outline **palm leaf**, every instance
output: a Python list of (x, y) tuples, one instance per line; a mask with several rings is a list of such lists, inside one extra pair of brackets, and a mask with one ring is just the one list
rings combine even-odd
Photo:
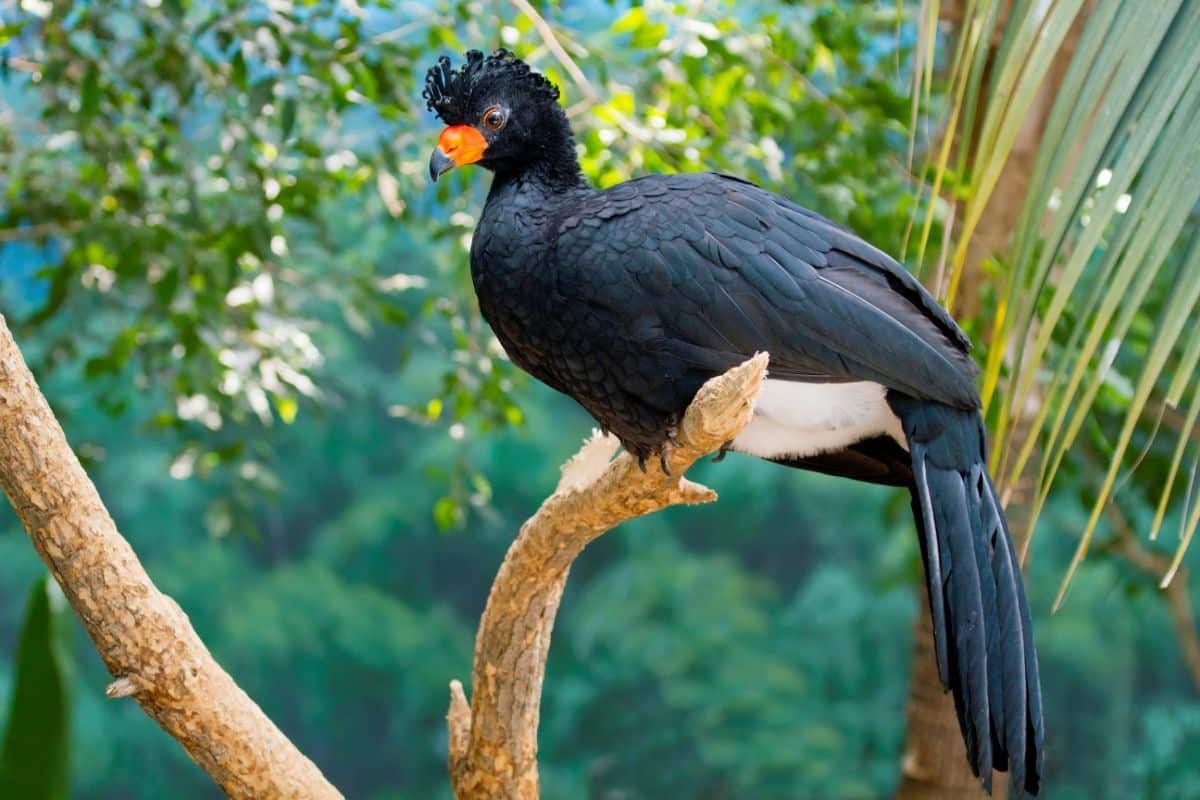
[[(965, 4), (962, 30), (950, 73), (946, 140), (931, 161), (932, 196), (918, 211), (925, 215), (917, 255), (923, 257), (937, 193), (941, 192), (950, 140), (956, 144), (962, 213), (954, 244), (945, 303), (952, 305), (965, 269), (971, 239), (1006, 168), (1014, 145), (1067, 41), (1078, 38), (1041, 129), (1033, 168), (1017, 225), (1004, 252), (995, 254), (1001, 272), (981, 393), (996, 441), (991, 464), (1006, 496), (1031, 466), (1037, 465), (1031, 530), (1080, 434), (1117, 372), (1136, 371), (1097, 497), (1058, 596), (1056, 608), (1094, 536), (1103, 509), (1139, 457), (1132, 445), (1143, 419), (1192, 395), (1158, 500), (1151, 535), (1156, 535), (1174, 504), (1185, 503), (1177, 478), (1186, 463), (1191, 434), (1200, 416), (1200, 334), (1188, 325), (1200, 309), (1200, 239), (1191, 241), (1200, 189), (1200, 30), (1200, 0), (1169, 0), (1150, 4), (1121, 0), (1051, 0), (1047, 2), (973, 0)], [(1200, 520), (1199, 503), (1184, 509), (1176, 567)], [(923, 55), (933, 48), (933, 39), (917, 47)]]

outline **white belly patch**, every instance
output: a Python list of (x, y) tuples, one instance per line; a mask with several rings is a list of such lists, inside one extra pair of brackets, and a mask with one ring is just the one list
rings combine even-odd
[(858, 441), (886, 434), (908, 449), (900, 422), (885, 401), (886, 388), (874, 382), (828, 383), (806, 383), (767, 379), (758, 398), (753, 420), (733, 442), (732, 449), (764, 458), (801, 457), (840, 450)]

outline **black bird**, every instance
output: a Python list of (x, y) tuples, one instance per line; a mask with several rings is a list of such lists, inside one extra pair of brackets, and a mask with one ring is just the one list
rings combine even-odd
[(473, 239), (469, 263), (481, 310), (515, 365), (577, 401), (644, 463), (670, 446), (676, 424), (702, 383), (761, 351), (770, 352), (770, 372), (750, 424), (728, 447), (785, 465), (910, 489), (925, 567), (940, 679), (953, 695), (972, 770), (990, 792), (992, 769), (1011, 769), (1015, 792), (1038, 793), (1043, 761), (1042, 702), (1031, 623), (1016, 554), (986, 462), (986, 439), (969, 340), (953, 320), (899, 263), (843, 227), (740, 178), (714, 173), (645, 176), (605, 190), (592, 189), (580, 172), (571, 128), (553, 84), (506, 50), (487, 56), (472, 50), (458, 69), (445, 56), (428, 72), (424, 98), (447, 125), (429, 162), (434, 180), (453, 167), (478, 162), (495, 176)]

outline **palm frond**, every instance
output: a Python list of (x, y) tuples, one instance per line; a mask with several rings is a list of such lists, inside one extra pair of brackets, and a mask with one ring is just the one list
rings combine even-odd
[[(1140, 458), (1133, 444), (1146, 417), (1191, 397), (1156, 505), (1151, 534), (1156, 535), (1174, 504), (1186, 504), (1178, 480), (1200, 412), (1200, 333), (1192, 324), (1200, 307), (1200, 236), (1193, 236), (1200, 185), (1200, 0), (1168, 0), (1151, 4), (1122, 0), (970, 1), (965, 3), (959, 41), (950, 73), (945, 139), (930, 163), (932, 194), (920, 211), (924, 216), (917, 256), (923, 258), (934, 205), (948, 167), (951, 141), (957, 149), (961, 225), (956, 230), (945, 302), (952, 305), (962, 283), (970, 242), (1009, 163), (1015, 141), (1048, 88), (1046, 82), (1067, 41), (1074, 47), (1065, 71), (1057, 78), (1051, 105), (1037, 132), (1039, 140), (1021, 212), (1004, 253), (995, 254), (1000, 271), (982, 392), (996, 442), (991, 463), (1002, 489), (1009, 491), (1036, 464), (1030, 526), (1035, 523), (1077, 439), (1118, 377), (1129, 389), (1109, 453), (1110, 462), (1055, 605), (1061, 604), (1068, 583), (1088, 550), (1104, 508)], [(1200, 521), (1199, 503), (1184, 509), (1176, 566)], [(1147, 453), (1157, 430), (1144, 437)], [(931, 40), (917, 49), (924, 54), (934, 46)]]

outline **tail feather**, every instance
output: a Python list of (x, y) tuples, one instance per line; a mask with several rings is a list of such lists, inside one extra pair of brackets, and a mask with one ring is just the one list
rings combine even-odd
[[(988, 514), (984, 483), (985, 470), (981, 464), (972, 467), (967, 484), (967, 492), (977, 492), (981, 502), (970, 504), (975, 535), (975, 550), (983, 582), (990, 590), (990, 601), (987, 606), (994, 609), (994, 616), (987, 622), (998, 635), (988, 636), (988, 678), (992, 766), (1003, 771), (1009, 763), (1007, 729), (1006, 725), (1009, 709), (1003, 690), (1009, 661), (1015, 650), (1011, 647), (1002, 647), (1001, 643), (1011, 640), (1013, 632), (1005, 629), (1006, 615), (1015, 605), (1011, 584), (996, 572), (997, 556), (1004, 551), (1003, 545), (997, 550), (994, 521)], [(1015, 649), (1019, 658), (1023, 659), (1019, 652), (1023, 647)], [(1014, 780), (1018, 771), (1014, 764)], [(1021, 637), (1018, 629), (1015, 637)]]
[(933, 506), (924, 458), (913, 458), (914, 488), (912, 500), (914, 514), (918, 527), (923, 560), (925, 566), (939, 677), (943, 686), (948, 687), (950, 683), (946, 617), (943, 588), (945, 581), (943, 574), (941, 548), (936, 537), (937, 528), (933, 516)]
[(968, 757), (986, 789), (990, 792), (992, 763), (990, 725), (988, 638), (989, 627), (994, 627), (994, 588), (991, 605), (987, 605), (984, 586), (992, 584), (980, 575), (970, 509), (962, 476), (955, 471), (933, 468), (929, 475), (937, 538), (942, 550), (949, 635), (952, 640), (958, 690), (955, 695), (962, 731), (966, 741)]
[(986, 443), (980, 414), (890, 393), (888, 400), (902, 422), (913, 464), (913, 508), (921, 538), (939, 673), (944, 687), (952, 692), (972, 770), (990, 793), (993, 770), (1011, 769), (1013, 794), (1036, 794), (1040, 786), (1043, 739), (1042, 705), (1031, 621), (1017, 558), (995, 488), (986, 470)]
[(1028, 686), (1026, 702), (1022, 705), (1019, 695), (1014, 695), (1005, 709), (1005, 730), (1009, 751), (1009, 760), (1013, 765), (1013, 785), (1025, 787), (1030, 794), (1036, 794), (1039, 789), (1044, 756), (1044, 725), (1039, 670), (1032, 632), (1032, 622), (1019, 567), (1019, 561), (990, 476), (983, 470), (982, 477), (987, 489), (984, 494), (990, 515), (997, 523), (993, 536), (995, 544), (994, 567), (997, 585), (1011, 586), (1011, 591), (1001, 592), (1007, 602), (1001, 609), (1001, 635), (1004, 641), (1012, 643), (1007, 650), (1004, 671), (1006, 684)]

